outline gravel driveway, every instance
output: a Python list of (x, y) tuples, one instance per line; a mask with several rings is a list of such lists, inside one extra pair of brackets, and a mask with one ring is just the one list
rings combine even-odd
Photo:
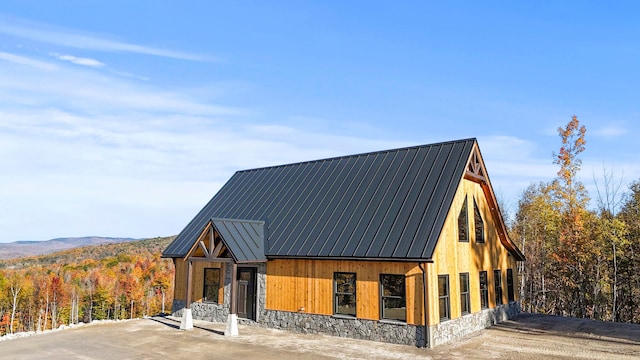
[(223, 337), (224, 324), (195, 321), (193, 331), (178, 331), (179, 322), (175, 319), (160, 317), (114, 322), (91, 324), (0, 342), (0, 359), (169, 359), (258, 359), (262, 360), (309, 359), (459, 359), (463, 358), (482, 359), (636, 359), (640, 359), (640, 325), (606, 323), (588, 320), (539, 315), (523, 314), (515, 319), (471, 335), (458, 341), (431, 349), (421, 349), (410, 346), (388, 344), (320, 335), (308, 335), (248, 326), (239, 326), (240, 335), (236, 337)]

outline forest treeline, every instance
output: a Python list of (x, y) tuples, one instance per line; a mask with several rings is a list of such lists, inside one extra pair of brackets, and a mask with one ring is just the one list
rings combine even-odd
[(171, 259), (161, 259), (161, 253), (174, 237), (165, 237), (141, 240), (132, 242), (80, 247), (46, 255), (6, 260), (0, 264), (0, 335), (25, 331), (39, 331), (56, 328), (60, 326), (105, 319), (124, 319), (156, 314), (170, 311), (173, 291), (174, 268)]
[(528, 260), (520, 264), (521, 292), (523, 311), (611, 321), (640, 323), (640, 179), (624, 185), (622, 175), (604, 167), (601, 174), (593, 174), (596, 185), (595, 196), (593, 200), (578, 176), (581, 169), (580, 154), (587, 148), (585, 139), (586, 129), (574, 115), (566, 127), (558, 129), (561, 141), (559, 152), (554, 154), (554, 162), (559, 169), (555, 180), (530, 185), (523, 193), (519, 201), (517, 213), (511, 228), (511, 237), (520, 247)]

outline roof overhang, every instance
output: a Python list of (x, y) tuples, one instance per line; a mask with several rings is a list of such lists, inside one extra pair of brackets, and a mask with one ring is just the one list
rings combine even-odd
[(264, 254), (265, 232), (265, 221), (222, 219), (215, 218), (210, 220), (206, 225), (183, 259), (193, 261), (222, 262), (247, 263), (266, 262), (267, 259)]

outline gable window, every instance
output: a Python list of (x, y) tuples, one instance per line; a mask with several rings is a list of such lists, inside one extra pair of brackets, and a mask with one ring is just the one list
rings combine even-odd
[(484, 233), (484, 225), (482, 217), (479, 210), (478, 205), (475, 199), (474, 200), (474, 215), (475, 235), (475, 239), (476, 243), (483, 243), (485, 242)]
[(204, 279), (203, 298), (203, 302), (218, 303), (219, 296), (220, 282), (220, 268), (204, 268)]
[(466, 314), (470, 313), (470, 305), (469, 282), (469, 273), (460, 273), (460, 292), (461, 310), (461, 314)]
[(507, 285), (508, 301), (511, 302), (515, 300), (514, 293), (514, 287), (513, 270), (511, 269), (507, 269)]
[(468, 218), (467, 207), (467, 200), (466, 195), (460, 212), (458, 218), (458, 236), (460, 242), (468, 242), (469, 240)]
[(439, 315), (441, 321), (450, 319), (450, 310), (449, 279), (449, 275), (439, 275), (438, 278), (439, 307)]
[(480, 296), (481, 308), (484, 309), (489, 308), (488, 293), (488, 284), (487, 271), (481, 271), (479, 274), (479, 280)]
[(356, 316), (356, 273), (350, 273), (336, 272), (334, 275), (334, 314)]
[(501, 271), (499, 270), (494, 270), (494, 274), (495, 292), (496, 305), (499, 305), (503, 303), (502, 298), (502, 284)]
[(380, 281), (381, 307), (381, 319), (388, 319), (406, 321), (406, 309), (405, 286), (405, 275), (396, 275), (380, 274)]

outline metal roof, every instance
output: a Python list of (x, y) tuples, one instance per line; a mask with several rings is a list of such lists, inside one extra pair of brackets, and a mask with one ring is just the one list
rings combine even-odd
[(264, 221), (233, 220), (231, 219), (211, 219), (212, 226), (217, 230), (236, 262), (258, 262), (267, 260), (264, 253), (265, 234), (264, 227)]
[[(431, 258), (458, 186), (464, 175), (466, 165), (476, 140), (472, 138), (454, 141), (347, 156), (236, 172), (231, 178), (164, 251), (164, 257), (184, 257), (210, 219), (219, 219), (221, 228), (216, 227), (224, 238), (222, 226), (248, 223), (250, 219), (264, 221), (268, 230), (264, 252), (265, 257), (297, 257), (408, 260), (427, 260)], [(259, 258), (257, 238), (234, 235), (228, 230), (237, 245), (227, 244), (235, 254), (233, 247), (245, 248), (248, 252), (244, 259)], [(246, 219), (228, 223), (224, 219)]]

